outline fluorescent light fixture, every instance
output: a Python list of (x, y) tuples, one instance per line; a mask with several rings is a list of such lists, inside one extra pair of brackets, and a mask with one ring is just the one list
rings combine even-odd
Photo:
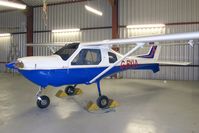
[(73, 28), (75, 29), (58, 29), (52, 30), (53, 33), (62, 32), (77, 32), (81, 30), (77, 28)]
[(85, 5), (86, 10), (87, 10), (97, 15), (102, 16), (104, 14), (102, 12), (91, 7), (87, 5)]
[(0, 33), (0, 37), (4, 37), (12, 35), (9, 33)]
[(148, 24), (144, 25), (128, 25), (127, 28), (161, 28), (165, 27), (165, 24)]
[(4, 6), (13, 8), (22, 9), (26, 9), (27, 6), (24, 4), (17, 3), (9, 1), (4, 1), (0, 0), (0, 6)]

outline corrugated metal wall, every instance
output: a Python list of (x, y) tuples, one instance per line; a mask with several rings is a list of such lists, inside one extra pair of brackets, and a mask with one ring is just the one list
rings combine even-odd
[(191, 22), (195, 21), (199, 21), (199, 15), (198, 17), (199, 8), (198, 10), (199, 1), (197, 0), (118, 0), (120, 1), (119, 5), (120, 11), (120, 25), (136, 24), (159, 23), (187, 22), (187, 21)]
[[(199, 16), (198, 14), (199, 10), (198, 6), (199, 2), (198, 0), (120, 0), (119, 6), (120, 10), (119, 9), (120, 15), (120, 25), (141, 24), (146, 24), (167, 23), (190, 22), (199, 22)], [(191, 67), (183, 67), (165, 66), (161, 66), (160, 69), (161, 71), (155, 74), (149, 71), (129, 71), (121, 73), (120, 76), (128, 78), (156, 79), (160, 79), (183, 80), (199, 80), (199, 66)], [(195, 44), (194, 48), (187, 46), (166, 46), (162, 47), (161, 52), (160, 59), (163, 60), (184, 61), (188, 61), (194, 63), (191, 65), (199, 65), (199, 46)], [(170, 33), (188, 32), (193, 31), (199, 31), (199, 25), (194, 24), (192, 25), (184, 25), (166, 26), (165, 33), (169, 34)], [(125, 28), (120, 28), (120, 38), (130, 37), (133, 34), (129, 34), (129, 30)], [(120, 48), (123, 53), (128, 52), (129, 46)], [(147, 28), (146, 31), (147, 33)]]
[[(26, 46), (25, 48), (26, 40), (26, 34), (12, 34), (11, 36), (7, 37), (0, 37), (0, 72), (6, 72), (5, 63), (2, 62), (7, 62), (11, 60), (11, 56), (14, 54), (10, 52), (11, 50), (11, 44), (16, 45), (17, 49), (17, 55), (18, 57), (22, 57), (26, 55)], [(9, 11), (11, 12), (6, 12), (0, 13), (0, 33), (13, 33), (26, 32), (26, 17), (23, 11)]]
[[(44, 25), (43, 15), (42, 7), (34, 8), (34, 31), (43, 31), (55, 29), (81, 28), (81, 29), (111, 26), (111, 7), (107, 0), (95, 0), (93, 1), (83, 2), (53, 6), (49, 6), (48, 11), (48, 15), (47, 26)], [(82, 42), (93, 41), (108, 39), (110, 39), (112, 34), (111, 33), (111, 29), (89, 29), (87, 30), (83, 30), (79, 32), (67, 33), (54, 33), (48, 32), (34, 33), (34, 43), (38, 43), (59, 42), (67, 42), (78, 41)], [(34, 55), (47, 55), (51, 54), (49, 49), (43, 46), (35, 46), (34, 49)], [(94, 6), (95, 8), (99, 9), (103, 12), (104, 12), (103, 16), (98, 16), (87, 11), (84, 7), (85, 4)]]
[[(107, 0), (96, 0), (92, 1), (67, 4), (53, 6), (49, 6), (48, 9), (48, 17), (47, 26), (44, 25), (43, 16), (43, 12), (41, 7), (35, 8), (34, 9), (34, 31), (48, 30), (57, 29), (75, 28), (73, 27), (82, 28), (100, 27), (107, 26), (111, 26), (111, 7)], [(103, 12), (104, 12), (103, 16), (98, 16), (85, 10), (84, 6), (85, 4), (92, 5)]]
[(9, 48), (11, 40), (12, 39), (8, 36), (9, 37), (0, 37), (0, 63), (1, 61), (0, 66), (0, 72), (4, 72), (5, 70), (5, 66), (4, 62), (7, 62), (7, 58), (9, 57), (7, 57), (9, 52)]
[[(4, 37), (0, 37), (0, 72), (4, 72), (6, 71), (5, 64), (6, 62), (10, 62), (11, 61), (16, 60), (16, 58), (22, 57), (26, 56), (26, 45), (25, 47), (26, 41), (26, 34), (15, 34), (10, 36)], [(13, 44), (16, 47), (12, 47)]]
[[(58, 42), (72, 42), (77, 41), (84, 42), (93, 41), (109, 39), (111, 38), (111, 29), (96, 29), (94, 30), (88, 30), (72, 33), (53, 33), (49, 32), (41, 33), (34, 33), (34, 43), (41, 43)], [(50, 55), (51, 53), (49, 49), (44, 46), (34, 46), (33, 49), (34, 47), (33, 53), (34, 51), (34, 55)], [(61, 47), (57, 47), (57, 49), (59, 48)]]
[(25, 32), (26, 30), (26, 21), (25, 12), (21, 11), (11, 11), (9, 12), (4, 12), (0, 13), (0, 33), (4, 33), (9, 32), (9, 33), (18, 32)]
[(22, 57), (26, 56), (26, 41), (27, 43), (26, 38), (26, 34), (13, 34), (12, 37), (12, 44), (17, 46), (17, 51), (16, 52), (18, 53), (16, 53), (18, 57)]

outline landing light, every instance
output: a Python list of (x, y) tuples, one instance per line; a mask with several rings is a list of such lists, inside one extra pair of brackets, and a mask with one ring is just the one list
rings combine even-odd
[(8, 1), (4, 1), (0, 0), (0, 6), (4, 6), (14, 8), (21, 9), (23, 9), (21, 10), (26, 9), (27, 6), (24, 4), (22, 4), (14, 2)]
[(147, 24), (145, 25), (128, 25), (127, 28), (135, 28), (133, 29), (138, 28), (161, 28), (165, 27), (165, 24)]
[(97, 15), (102, 16), (104, 14), (102, 12), (91, 7), (87, 5), (85, 5), (86, 10), (87, 10)]
[(73, 28), (75, 29), (58, 29), (52, 30), (53, 33), (64, 32), (77, 32), (81, 30), (77, 28)]

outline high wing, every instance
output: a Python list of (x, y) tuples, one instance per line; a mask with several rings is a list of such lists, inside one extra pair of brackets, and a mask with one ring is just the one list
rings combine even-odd
[[(122, 45), (131, 44), (135, 44), (137, 45), (128, 52), (121, 58), (114, 63), (112, 64), (107, 68), (90, 81), (89, 83), (93, 83), (97, 81), (106, 73), (115, 66), (119, 64), (120, 62), (133, 53), (141, 47), (142, 47), (147, 44), (150, 44), (150, 42), (163, 42), (170, 41), (189, 40), (188, 45), (189, 43), (192, 47), (194, 43), (193, 39), (194, 40), (195, 40), (199, 39), (199, 32), (192, 32), (188, 33), (181, 33), (177, 34), (159, 35), (154, 36), (138, 37), (134, 38), (120, 39), (107, 40), (95, 42), (85, 43), (81, 43), (81, 45), (93, 46), (100, 45)], [(159, 63), (166, 64), (181, 64), (181, 63), (165, 62), (161, 62)], [(182, 66), (183, 65), (190, 64), (188, 63), (182, 63)], [(161, 45), (160, 43), (159, 45)]]
[(81, 45), (87, 45), (89, 46), (93, 45), (91, 46), (100, 45), (118, 45), (135, 44), (142, 43), (146, 44), (152, 42), (158, 42), (173, 41), (186, 40), (190, 40), (189, 42), (190, 44), (194, 41), (191, 40), (196, 40), (199, 39), (199, 32), (192, 32), (188, 33), (181, 33), (175, 34), (159, 35), (152, 36), (138, 37), (132, 38), (120, 39), (116, 39), (100, 41), (84, 43), (81, 43)]

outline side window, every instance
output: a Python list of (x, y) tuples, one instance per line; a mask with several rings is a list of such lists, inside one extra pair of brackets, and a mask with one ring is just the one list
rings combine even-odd
[(98, 49), (82, 49), (78, 54), (73, 60), (71, 63), (71, 65), (98, 65), (101, 61), (101, 51)]
[(112, 53), (113, 52), (108, 52), (109, 59), (109, 63), (115, 63), (117, 61), (117, 57), (116, 54)]

